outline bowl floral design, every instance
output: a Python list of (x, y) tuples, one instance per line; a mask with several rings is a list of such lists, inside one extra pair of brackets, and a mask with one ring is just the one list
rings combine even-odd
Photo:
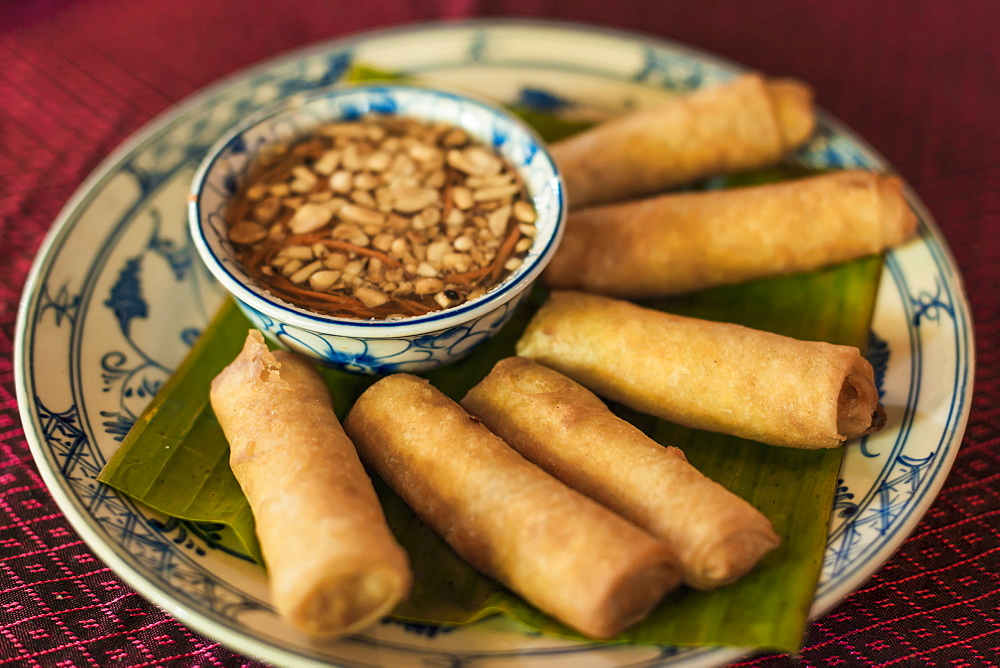
[[(543, 143), (527, 125), (490, 103), (452, 92), (399, 85), (332, 87), (306, 95), (295, 96), (246, 120), (226, 135), (207, 154), (193, 179), (188, 206), (189, 228), (197, 253), (213, 275), (233, 297), (250, 320), (267, 336), (290, 349), (348, 371), (370, 374), (424, 371), (460, 358), (497, 332), (508, 321), (554, 253), (560, 238), (566, 212), (561, 178)], [(354, 320), (322, 315), (283, 301), (252, 280), (238, 262), (227, 234), (225, 211), (263, 146), (307, 134), (310, 130), (330, 121), (356, 119), (369, 113), (391, 114), (455, 125), (504, 157), (521, 176), (537, 215), (535, 241), (520, 265), (510, 276), (478, 298), (454, 307), (404, 319)]]

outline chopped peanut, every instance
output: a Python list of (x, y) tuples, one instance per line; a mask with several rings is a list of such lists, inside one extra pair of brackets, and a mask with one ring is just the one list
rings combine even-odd
[(470, 137), (463, 129), (401, 117), (372, 115), (355, 121), (327, 123), (299, 142), (267, 150), (257, 171), (230, 208), (228, 234), (248, 272), (277, 295), (296, 305), (337, 316), (371, 318), (412, 315), (454, 306), (480, 297), (520, 267), (536, 236), (536, 212), (516, 171), (498, 154)]

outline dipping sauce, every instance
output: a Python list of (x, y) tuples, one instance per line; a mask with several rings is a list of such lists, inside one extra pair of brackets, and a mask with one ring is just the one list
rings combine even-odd
[(290, 304), (330, 316), (360, 319), (404, 318), (449, 308), (480, 297), (516, 270), (534, 241), (536, 213), (518, 173), (506, 159), (456, 126), (391, 115), (370, 115), (354, 121), (325, 124), (296, 142), (266, 148), (227, 212), (228, 236), (245, 271), (259, 284)]

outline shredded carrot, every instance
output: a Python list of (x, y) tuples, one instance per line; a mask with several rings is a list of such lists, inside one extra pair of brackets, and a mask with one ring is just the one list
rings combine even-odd
[(454, 206), (453, 200), (451, 194), (453, 187), (449, 185), (445, 191), (444, 204), (441, 213), (441, 220), (447, 220)]
[(347, 304), (352, 305), (360, 304), (360, 301), (339, 293), (328, 293), (315, 291), (300, 287), (281, 276), (276, 276), (272, 278), (271, 283), (277, 290), (298, 297), (318, 301)]
[(401, 306), (414, 315), (417, 315), (429, 312), (432, 308), (418, 302), (402, 297), (397, 296), (393, 299)]
[(448, 281), (467, 286), (483, 276), (490, 275), (492, 280), (496, 279), (501, 272), (505, 263), (512, 253), (514, 247), (520, 237), (520, 231), (516, 225), (511, 225), (508, 235), (499, 249), (493, 262), (483, 267), (467, 272), (452, 274), (445, 277)]
[(513, 253), (514, 248), (520, 237), (520, 231), (517, 225), (513, 224), (507, 237), (498, 251), (496, 260), (493, 264), (493, 269), (491, 272), (491, 281), (496, 281), (501, 273), (507, 261)]
[(385, 317), (401, 310), (408, 315), (418, 315), (429, 312), (432, 308), (418, 302), (397, 296), (385, 304), (374, 308), (365, 307), (358, 299), (339, 293), (316, 292), (296, 285), (282, 276), (273, 276), (270, 282), (274, 289), (280, 296), (290, 297), (289, 301), (316, 311), (344, 317), (362, 319)]
[(320, 243), (327, 247), (345, 251), (378, 259), (390, 267), (397, 268), (401, 266), (399, 262), (381, 251), (352, 244), (348, 242), (329, 238), (323, 231), (288, 236), (286, 242), (293, 245), (309, 245)]
[(476, 280), (489, 273), (493, 265), (491, 264), (471, 271), (453, 274), (445, 276), (447, 281), (464, 286), (468, 286)]
[(348, 251), (378, 259), (391, 268), (397, 268), (402, 266), (398, 261), (392, 258), (383, 252), (373, 249), (359, 246), (342, 241), (330, 239), (324, 239), (320, 242), (329, 247)]

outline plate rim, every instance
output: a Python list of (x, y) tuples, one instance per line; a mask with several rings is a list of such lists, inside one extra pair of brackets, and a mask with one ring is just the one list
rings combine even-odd
[[(34, 418), (26, 378), (26, 340), (35, 328), (28, 320), (38, 299), (39, 280), (54, 263), (57, 249), (75, 227), (70, 224), (75, 213), (84, 206), (100, 184), (137, 149), (189, 113), (233, 87), (282, 66), (375, 39), (415, 33), (466, 28), (528, 28), (573, 32), (612, 37), (674, 51), (729, 70), (748, 71), (749, 67), (684, 42), (637, 31), (584, 22), (516, 17), (492, 17), (407, 23), (361, 31), (292, 48), (241, 67), (177, 101), (139, 126), (90, 171), (59, 211), (38, 248), (22, 290), (15, 322), (13, 358), (16, 400), (25, 437), (39, 473), (67, 521), (96, 555), (133, 589), (184, 624), (243, 653), (269, 661), (295, 661), (300, 665), (329, 666), (327, 662), (255, 639), (251, 634), (240, 634), (197, 611), (190, 611), (119, 556), (117, 551), (102, 539), (62, 486), (54, 470), (39, 465), (39, 461), (49, 461), (33, 426)], [(963, 277), (936, 220), (905, 180), (906, 199), (926, 226), (951, 275), (956, 303), (961, 302), (965, 323), (968, 362), (965, 382), (961, 385), (963, 405), (948, 443), (948, 454), (937, 475), (911, 513), (913, 524), (878, 551), (879, 557), (846, 584), (827, 594), (828, 602), (815, 597), (808, 616), (811, 620), (824, 615), (882, 567), (916, 528), (937, 497), (956, 458), (969, 418), (975, 367), (974, 326)], [(823, 122), (847, 137), (885, 169), (895, 168), (859, 134), (821, 108), (816, 109)], [(713, 665), (746, 655), (748, 649), (730, 647), (702, 647), (711, 657)]]

